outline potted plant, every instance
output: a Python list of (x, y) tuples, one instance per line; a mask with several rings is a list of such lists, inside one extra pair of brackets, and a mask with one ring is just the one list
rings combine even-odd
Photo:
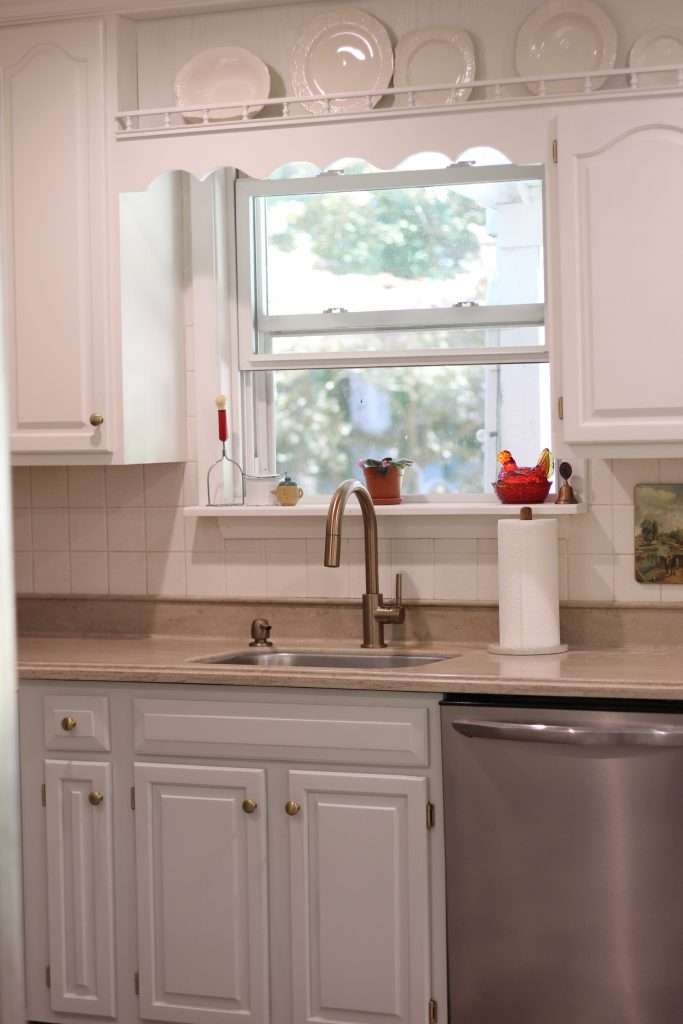
[(393, 459), (389, 456), (379, 460), (370, 458), (361, 460), (359, 464), (363, 471), (366, 485), (375, 505), (401, 504), (401, 478), (404, 469), (413, 464), (411, 459)]

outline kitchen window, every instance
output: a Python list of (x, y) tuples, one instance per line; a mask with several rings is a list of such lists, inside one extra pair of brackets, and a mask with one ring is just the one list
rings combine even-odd
[(304, 488), (308, 498), (331, 493), (340, 480), (356, 474), (361, 457), (408, 457), (415, 462), (404, 478), (404, 494), (439, 500), (488, 492), (496, 474), (496, 453), (500, 447), (512, 447), (520, 462), (534, 462), (550, 435), (549, 367), (545, 333), (543, 217), (543, 172), (541, 168), (463, 163), (436, 169), (377, 172), (351, 160), (317, 176), (235, 181), (238, 264), (238, 368), (242, 378), (247, 463), (252, 472), (289, 472)]

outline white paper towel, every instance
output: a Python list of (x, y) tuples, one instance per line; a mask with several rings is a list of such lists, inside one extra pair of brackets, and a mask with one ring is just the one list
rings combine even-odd
[(560, 642), (559, 609), (558, 550), (557, 522), (551, 519), (525, 520), (499, 520), (498, 531), (499, 616), (500, 644), (491, 649), (501, 653), (522, 654), (554, 653), (567, 649)]

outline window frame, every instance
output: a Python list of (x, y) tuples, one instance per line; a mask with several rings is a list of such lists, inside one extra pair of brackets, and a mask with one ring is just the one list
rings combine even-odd
[[(439, 170), (352, 173), (325, 170), (314, 177), (298, 177), (287, 179), (254, 179), (237, 174), (233, 186), (236, 282), (236, 344), (230, 346), (229, 371), (237, 376), (242, 408), (242, 457), (246, 472), (260, 475), (276, 473), (276, 432), (273, 413), (273, 373), (253, 372), (283, 369), (354, 368), (392, 366), (496, 366), (508, 364), (550, 364), (547, 328), (548, 263), (547, 258), (547, 179), (545, 165), (474, 165), (464, 161)], [(259, 306), (259, 297), (266, 295), (261, 254), (264, 250), (264, 227), (258, 216), (255, 199), (281, 195), (305, 195), (427, 185), (495, 183), (514, 181), (540, 181), (542, 188), (542, 240), (544, 256), (544, 303), (478, 306), (466, 305), (440, 309), (303, 314), (296, 316), (268, 316)], [(257, 350), (259, 330), (269, 328), (272, 333), (305, 334), (369, 332), (380, 329), (515, 327), (523, 326), (545, 326), (544, 345), (474, 348), (387, 350), (370, 352), (283, 354), (264, 353)], [(406, 501), (470, 502), (481, 500), (483, 494), (411, 495)], [(319, 494), (306, 496), (303, 503), (318, 502), (329, 496)]]

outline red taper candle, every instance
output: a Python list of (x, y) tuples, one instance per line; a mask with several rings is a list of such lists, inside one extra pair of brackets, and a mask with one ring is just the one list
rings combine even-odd
[(226, 405), (226, 399), (224, 395), (219, 395), (216, 399), (216, 403), (218, 411), (218, 428), (219, 440), (222, 442), (226, 442), (229, 436)]

